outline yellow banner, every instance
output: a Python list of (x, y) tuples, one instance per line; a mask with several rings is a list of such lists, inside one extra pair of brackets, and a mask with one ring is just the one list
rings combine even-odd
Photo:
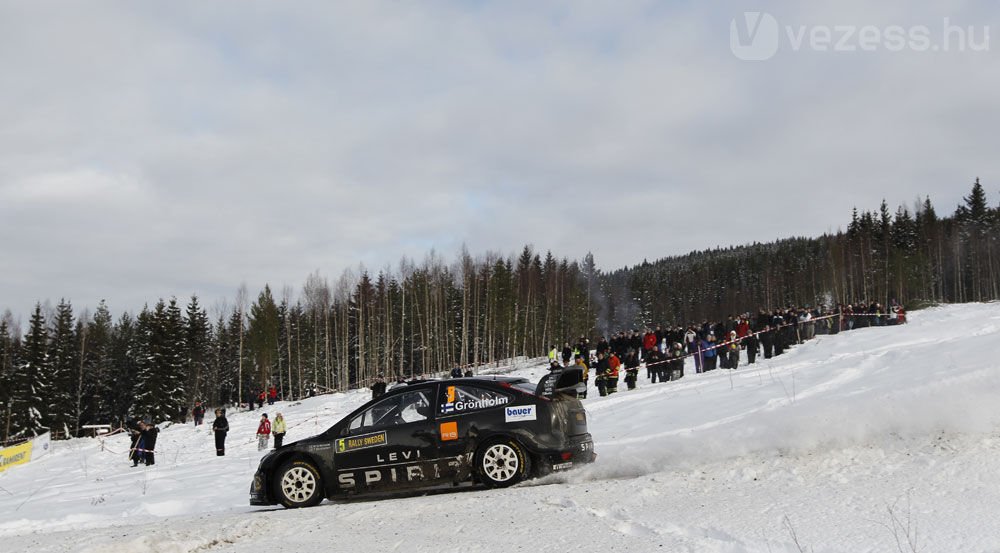
[(2, 449), (0, 449), (0, 473), (9, 467), (29, 462), (31, 458), (33, 443), (29, 441), (22, 444)]

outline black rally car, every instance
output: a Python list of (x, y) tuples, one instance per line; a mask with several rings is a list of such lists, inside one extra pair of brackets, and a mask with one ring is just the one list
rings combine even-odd
[(509, 486), (529, 477), (594, 461), (595, 455), (584, 408), (576, 397), (579, 375), (555, 373), (544, 378), (537, 386), (522, 378), (486, 377), (420, 381), (396, 386), (385, 395), (360, 407), (323, 433), (279, 448), (262, 458), (251, 487), (251, 505), (271, 505), (279, 503), (290, 508), (316, 505), (325, 498), (371, 492), (391, 492), (403, 489), (477, 483), (490, 487)]

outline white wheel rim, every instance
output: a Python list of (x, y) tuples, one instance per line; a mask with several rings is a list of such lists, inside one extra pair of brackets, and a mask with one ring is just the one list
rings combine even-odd
[(496, 444), (489, 447), (485, 452), (482, 463), (484, 473), (491, 479), (498, 482), (505, 482), (514, 477), (519, 468), (519, 460), (517, 454), (513, 448), (506, 444)]
[(311, 471), (301, 467), (294, 467), (284, 472), (281, 482), (281, 489), (284, 496), (291, 501), (298, 503), (304, 502), (310, 499), (316, 492), (316, 479)]

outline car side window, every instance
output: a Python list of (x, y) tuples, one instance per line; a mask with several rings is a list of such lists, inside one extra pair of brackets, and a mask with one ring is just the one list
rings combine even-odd
[(430, 417), (430, 403), (428, 391), (423, 390), (415, 390), (388, 398), (373, 405), (363, 412), (352, 419), (348, 427), (350, 432), (369, 430), (422, 421)]
[(469, 385), (448, 385), (442, 387), (442, 392), (439, 404), (439, 414), (449, 415), (484, 409), (506, 405), (511, 402), (510, 396), (501, 392), (481, 387)]

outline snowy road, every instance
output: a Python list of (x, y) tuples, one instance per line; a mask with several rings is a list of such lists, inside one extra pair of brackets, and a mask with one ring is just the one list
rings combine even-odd
[[(1000, 304), (950, 306), (914, 313), (909, 325), (822, 336), (775, 359), (733, 372), (721, 370), (659, 385), (640, 380), (640, 389), (585, 400), (599, 458), (594, 465), (505, 490), (479, 490), (386, 499), (326, 502), (317, 508), (293, 511), (248, 507), (248, 486), (259, 456), (252, 439), (258, 413), (232, 414), (229, 456), (216, 458), (207, 427), (177, 426), (161, 431), (157, 466), (131, 469), (124, 458), (125, 438), (112, 438), (103, 452), (92, 439), (55, 443), (52, 455), (0, 474), (0, 535), (6, 551), (182, 552), (191, 551), (486, 551), (678, 551), (719, 552), (1000, 551), (1000, 526), (993, 520), (1000, 509), (1000, 368), (995, 356), (1000, 344)], [(273, 406), (290, 420), (289, 440), (322, 430), (366, 399), (366, 394), (354, 393)], [(543, 368), (522, 372), (537, 381)]]

